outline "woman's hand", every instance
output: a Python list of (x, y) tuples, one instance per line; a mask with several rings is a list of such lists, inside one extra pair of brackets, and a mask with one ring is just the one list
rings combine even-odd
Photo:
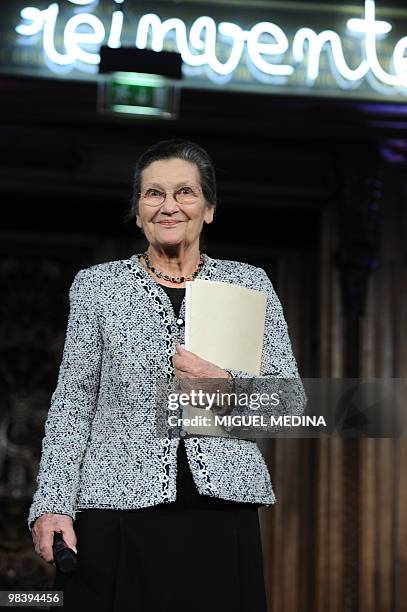
[(77, 553), (76, 545), (77, 541), (76, 535), (73, 528), (73, 520), (70, 516), (62, 514), (44, 513), (36, 519), (32, 529), (32, 536), (36, 553), (49, 563), (54, 561), (52, 548), (54, 540), (54, 532), (58, 532), (62, 534), (63, 539), (67, 545)]
[(212, 363), (200, 357), (194, 353), (185, 349), (180, 344), (176, 344), (176, 352), (173, 357), (173, 362), (175, 373), (177, 378), (214, 378), (212, 379), (222, 378), (229, 379), (231, 375), (227, 371)]
[[(185, 349), (178, 344), (176, 346), (176, 352), (173, 357), (173, 363), (178, 384), (178, 391), (183, 393), (202, 392), (205, 394), (211, 394), (228, 391), (229, 380), (232, 378), (229, 372), (212, 363)], [(212, 404), (214, 408), (218, 409), (221, 407), (216, 404)], [(204, 400), (202, 400), (201, 408), (205, 408)], [(195, 382), (190, 379), (199, 379), (199, 383)]]

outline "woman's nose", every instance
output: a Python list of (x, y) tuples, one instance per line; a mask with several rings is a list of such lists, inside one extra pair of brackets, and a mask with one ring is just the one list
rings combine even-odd
[(169, 213), (178, 210), (178, 203), (174, 197), (173, 194), (169, 193), (166, 196), (164, 203), (163, 203), (161, 211)]

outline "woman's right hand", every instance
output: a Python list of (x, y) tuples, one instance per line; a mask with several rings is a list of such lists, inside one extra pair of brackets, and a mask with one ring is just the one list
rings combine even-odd
[(32, 536), (36, 553), (48, 562), (54, 562), (53, 553), (54, 533), (57, 532), (61, 533), (63, 539), (69, 548), (71, 548), (77, 553), (76, 545), (77, 541), (76, 535), (73, 526), (73, 520), (70, 516), (62, 514), (44, 513), (36, 519), (32, 528)]

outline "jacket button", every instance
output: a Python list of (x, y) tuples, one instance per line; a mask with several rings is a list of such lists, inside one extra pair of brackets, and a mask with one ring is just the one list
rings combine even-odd
[(182, 318), (178, 318), (176, 322), (178, 326), (182, 326), (184, 324), (184, 320)]
[(180, 434), (181, 437), (185, 437), (187, 434), (188, 433), (184, 430), (180, 430), (179, 434)]

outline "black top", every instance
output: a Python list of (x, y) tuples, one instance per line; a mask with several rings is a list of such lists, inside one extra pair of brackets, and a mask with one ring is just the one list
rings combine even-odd
[(185, 294), (185, 288), (173, 287), (169, 287), (162, 285), (160, 286), (164, 289), (171, 301), (176, 317), (178, 318), (182, 302), (184, 298)]
[[(250, 506), (259, 507), (260, 504), (247, 503), (221, 499), (199, 494), (196, 488), (189, 466), (185, 448), (184, 439), (181, 437), (177, 452), (177, 496), (176, 505), (182, 505), (198, 507), (239, 507), (248, 507)], [(176, 317), (179, 318), (180, 308), (185, 295), (185, 288), (173, 287), (169, 287), (162, 285), (161, 286), (170, 298)]]

